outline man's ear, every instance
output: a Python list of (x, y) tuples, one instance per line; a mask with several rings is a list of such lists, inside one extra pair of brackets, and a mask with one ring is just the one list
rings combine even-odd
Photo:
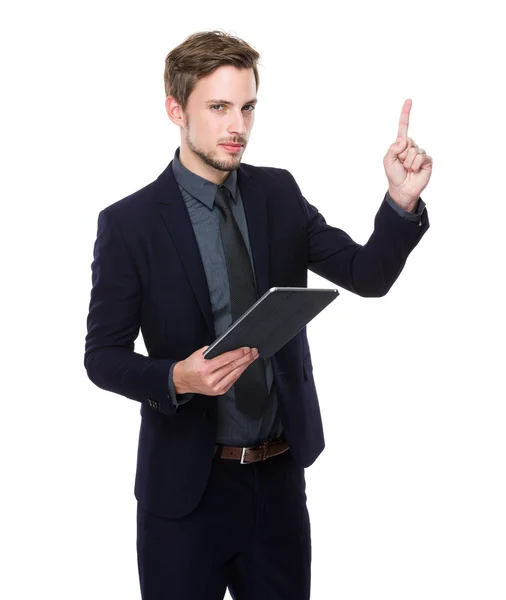
[(180, 105), (173, 96), (168, 96), (165, 101), (165, 105), (166, 111), (170, 120), (175, 124), (181, 127), (184, 127), (184, 118), (183, 111)]

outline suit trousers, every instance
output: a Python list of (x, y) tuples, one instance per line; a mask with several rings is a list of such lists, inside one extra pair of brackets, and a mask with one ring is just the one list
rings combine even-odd
[(310, 576), (311, 556), (310, 523), (306, 503), (304, 469), (296, 464), (289, 451), (261, 462), (242, 465), (236, 460), (214, 457), (209, 479), (203, 496), (196, 509), (184, 517), (172, 519), (149, 513), (138, 504), (137, 513), (137, 550), (140, 585), (143, 600), (223, 600), (227, 589), (234, 600), (308, 600), (310, 596)]

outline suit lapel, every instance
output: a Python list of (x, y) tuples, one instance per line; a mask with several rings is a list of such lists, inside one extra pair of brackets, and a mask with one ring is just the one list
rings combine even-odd
[(206, 322), (213, 339), (215, 336), (212, 310), (206, 276), (191, 221), (178, 185), (173, 174), (172, 161), (158, 179), (160, 184), (157, 188), (157, 199), (160, 212), (181, 260)]
[(269, 249), (267, 215), (267, 198), (265, 192), (260, 186), (258, 180), (256, 180), (248, 173), (243, 165), (238, 171), (238, 183), (244, 207), (253, 259), (255, 275), (256, 279), (259, 297), (267, 291), (269, 283), (268, 279), (269, 273)]

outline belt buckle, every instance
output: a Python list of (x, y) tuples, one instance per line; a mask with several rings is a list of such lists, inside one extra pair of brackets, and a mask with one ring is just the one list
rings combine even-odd
[(252, 462), (264, 461), (268, 458), (267, 454), (269, 445), (272, 443), (268, 441), (265, 441), (261, 446), (247, 447), (243, 447), (242, 450), (240, 464), (249, 464), (244, 461), (246, 451), (254, 448), (262, 451), (262, 457)]
[(243, 447), (242, 450), (240, 462), (240, 464), (249, 464), (244, 461), (245, 456), (245, 452), (251, 448)]

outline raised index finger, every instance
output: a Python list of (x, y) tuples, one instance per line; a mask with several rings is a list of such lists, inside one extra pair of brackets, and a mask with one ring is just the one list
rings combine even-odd
[(404, 103), (401, 113), (400, 119), (399, 121), (398, 138), (407, 137), (408, 135), (409, 117), (412, 104), (412, 99), (407, 99)]

